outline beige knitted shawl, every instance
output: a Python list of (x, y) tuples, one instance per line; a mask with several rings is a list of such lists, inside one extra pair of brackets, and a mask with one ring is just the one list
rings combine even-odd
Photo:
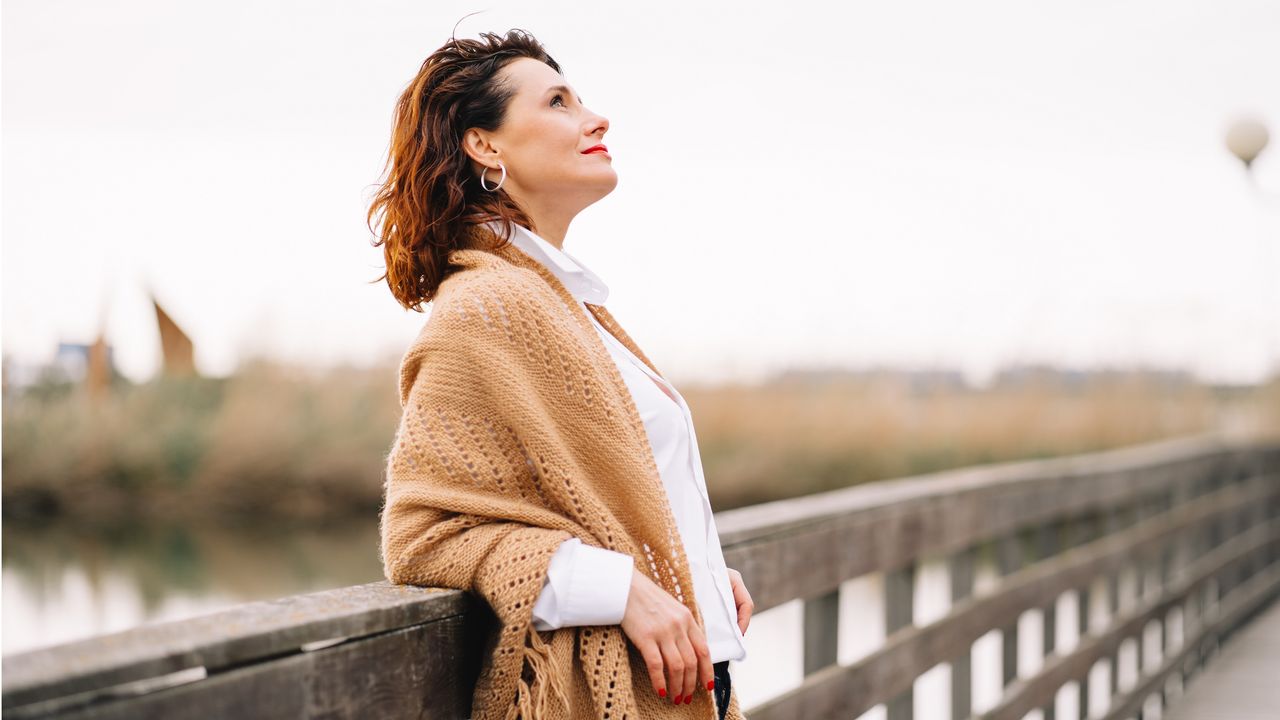
[[(711, 692), (699, 688), (692, 703), (677, 706), (654, 692), (643, 658), (618, 625), (567, 627), (541, 633), (532, 624), (532, 611), (553, 553), (566, 538), (632, 555), (640, 570), (689, 608), (703, 628), (683, 547), (637, 408), (612, 358), (578, 301), (548, 269), (513, 245), (497, 250), (467, 249), (450, 252), (449, 261), (462, 267), (443, 281), (424, 326), (400, 365), (401, 420), (388, 460), (380, 539), (385, 572), (391, 582), (469, 590), (485, 599), (498, 620), (487, 646), (471, 706), (474, 720), (717, 718)], [(656, 369), (602, 305), (588, 307), (601, 324), (657, 373)], [(727, 718), (743, 719), (734, 691)]]

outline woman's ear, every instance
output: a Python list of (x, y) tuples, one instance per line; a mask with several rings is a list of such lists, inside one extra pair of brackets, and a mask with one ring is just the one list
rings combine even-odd
[(500, 155), (499, 151), (492, 143), (487, 133), (476, 128), (468, 128), (462, 138), (462, 148), (470, 158), (484, 166), (494, 170), (499, 170), (498, 161)]

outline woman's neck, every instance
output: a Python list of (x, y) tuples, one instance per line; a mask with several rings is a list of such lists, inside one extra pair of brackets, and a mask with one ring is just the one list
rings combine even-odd
[(552, 244), (558, 249), (563, 250), (563, 244), (568, 228), (576, 213), (567, 213), (560, 209), (539, 206), (536, 201), (525, 201), (517, 198), (517, 202), (525, 211), (534, 226), (533, 230), (541, 238)]
[(541, 219), (533, 218), (537, 235), (551, 244), (555, 246), (558, 250), (563, 250), (563, 244), (567, 229), (567, 223), (563, 225), (557, 225)]

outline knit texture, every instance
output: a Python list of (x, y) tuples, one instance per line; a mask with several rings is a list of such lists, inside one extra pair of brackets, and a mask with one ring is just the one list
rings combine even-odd
[[(474, 720), (718, 718), (711, 692), (701, 687), (690, 704), (675, 705), (654, 692), (643, 657), (618, 625), (575, 626), (540, 632), (532, 625), (532, 611), (553, 553), (567, 538), (631, 555), (639, 570), (689, 608), (701, 627), (706, 627), (695, 599), (687, 557), (639, 414), (621, 374), (581, 305), (546, 267), (513, 245), (496, 250), (466, 249), (450, 252), (449, 261), (460, 268), (442, 282), (426, 323), (402, 359), (399, 381), (402, 416), (387, 462), (384, 504), (381, 517), (381, 555), (390, 582), (468, 590), (486, 601), (499, 621), (488, 643), (471, 704)], [(587, 305), (600, 324), (659, 375), (657, 369), (603, 306)], [(727, 718), (742, 720), (736, 692), (731, 693)], [(470, 230), (477, 239), (490, 231), (478, 226)]]

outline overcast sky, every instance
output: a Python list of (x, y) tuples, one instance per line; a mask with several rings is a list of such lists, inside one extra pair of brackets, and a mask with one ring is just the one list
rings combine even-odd
[[(1052, 362), (1086, 367), (1141, 363), (1189, 369), (1222, 381), (1257, 381), (1280, 354), (1280, 201), (1262, 202), (1222, 140), (1232, 120), (1249, 115), (1280, 128), (1280, 4), (1264, 0), (1095, 2), (630, 3), (613, 8), (584, 3), (83, 1), (9, 0), (2, 5), (3, 251), (3, 352), (30, 363), (50, 358), (58, 341), (90, 342), (103, 322), (122, 372), (141, 381), (159, 370), (159, 346), (148, 286), (195, 342), (200, 370), (224, 375), (249, 353), (319, 363), (397, 361), (427, 316), (401, 309), (382, 282), (382, 249), (372, 247), (364, 216), (385, 157), (393, 102), (424, 59), (468, 12), (458, 36), (523, 27), (542, 39), (586, 104), (611, 120), (607, 140), (620, 181), (614, 192), (576, 218), (564, 245), (610, 284), (610, 310), (672, 379), (750, 378), (790, 365), (950, 367), (980, 381), (1006, 362)], [(1280, 195), (1280, 152), (1271, 147), (1254, 166), (1260, 187)]]

